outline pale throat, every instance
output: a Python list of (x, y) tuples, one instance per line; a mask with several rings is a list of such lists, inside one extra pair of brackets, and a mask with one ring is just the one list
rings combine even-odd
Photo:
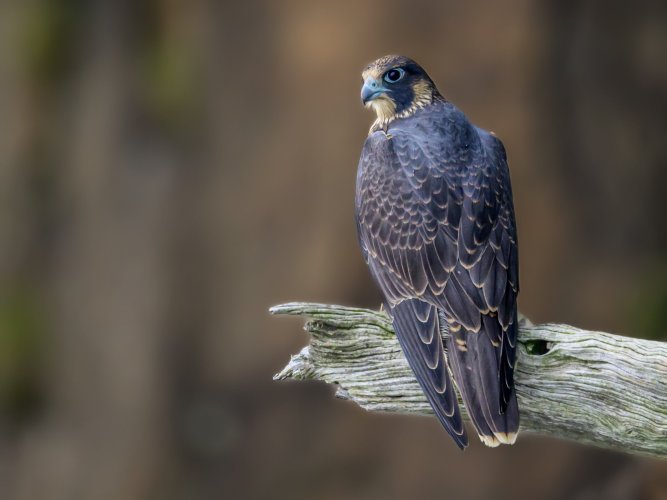
[(371, 108), (376, 113), (376, 120), (372, 125), (370, 131), (371, 133), (380, 129), (386, 129), (386, 126), (396, 117), (396, 104), (390, 99), (385, 97), (381, 97), (367, 103), (367, 107)]

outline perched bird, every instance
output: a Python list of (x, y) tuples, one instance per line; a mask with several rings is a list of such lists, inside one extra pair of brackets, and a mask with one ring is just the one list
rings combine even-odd
[(438, 419), (460, 448), (468, 445), (467, 433), (462, 422), (452, 375), (479, 437), (488, 447), (514, 443), (520, 424), (513, 379), (518, 321), (516, 300), (519, 289), (517, 237), (508, 165), (503, 144), (492, 134), (471, 124), (463, 113), (444, 98), (426, 72), (414, 61), (404, 56), (384, 56), (363, 69), (362, 102), (378, 115), (364, 144), (358, 168), (355, 204), (358, 234), (363, 255), (380, 290), (404, 354)]

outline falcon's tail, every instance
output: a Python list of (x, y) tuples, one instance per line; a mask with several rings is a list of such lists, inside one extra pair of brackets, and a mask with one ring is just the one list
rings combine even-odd
[[(501, 444), (511, 444), (515, 442), (519, 426), (519, 415), (515, 392), (512, 387), (506, 407), (501, 414), (501, 401), (503, 397), (501, 390), (502, 383), (499, 371), (502, 347), (494, 345), (490, 338), (500, 338), (499, 332), (487, 332), (484, 328), (478, 332), (467, 332), (463, 326), (457, 331), (450, 331), (447, 341), (447, 353), (452, 372), (471, 420), (483, 443), (493, 448)], [(500, 324), (496, 321), (485, 322), (484, 327), (501, 329)]]
[(461, 449), (467, 447), (468, 441), (464, 425), (460, 415), (456, 391), (448, 369), (441, 336), (439, 314), (435, 307), (416, 299), (404, 301), (389, 309), (398, 339), (407, 360), (429, 403), (443, 426)]

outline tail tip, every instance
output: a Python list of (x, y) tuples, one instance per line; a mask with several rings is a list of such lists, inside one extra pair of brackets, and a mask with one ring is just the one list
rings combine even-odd
[(483, 444), (487, 446), (488, 447), (493, 448), (497, 447), (501, 444), (500, 442), (495, 436), (485, 435), (480, 434), (479, 437)]
[(516, 441), (518, 433), (516, 432), (494, 432), (494, 435), (502, 444), (513, 445)]
[(493, 448), (497, 447), (501, 444), (512, 445), (514, 444), (517, 438), (518, 432), (494, 432), (493, 435), (484, 435), (480, 434), (479, 437), (483, 444), (484, 444), (488, 447)]

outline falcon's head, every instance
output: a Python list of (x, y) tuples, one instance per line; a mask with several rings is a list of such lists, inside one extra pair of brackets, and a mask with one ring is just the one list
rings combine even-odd
[(361, 93), (361, 98), (364, 105), (374, 110), (377, 115), (377, 119), (371, 130), (383, 128), (394, 119), (409, 116), (414, 112), (438, 99), (442, 99), (435, 85), (424, 69), (414, 61), (404, 56), (390, 55), (378, 59), (366, 67), (362, 73), (362, 78), (364, 82)]

